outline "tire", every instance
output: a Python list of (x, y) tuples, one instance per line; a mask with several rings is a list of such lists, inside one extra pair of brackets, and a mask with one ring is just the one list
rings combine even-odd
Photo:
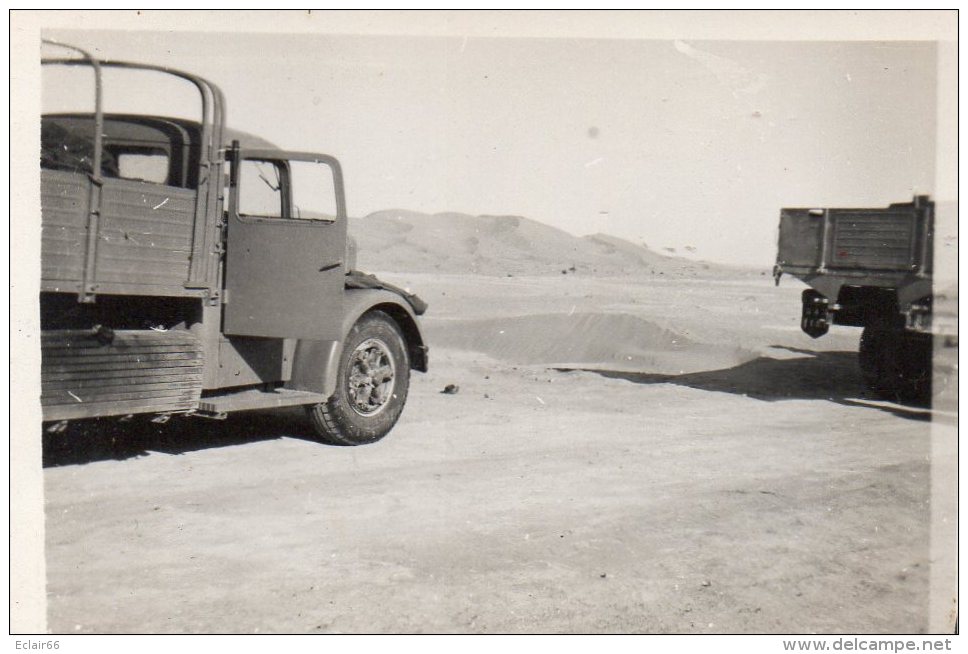
[(409, 388), (410, 362), (404, 337), (394, 320), (381, 311), (373, 311), (360, 318), (347, 335), (340, 358), (336, 390), (327, 402), (306, 407), (318, 440), (329, 444), (353, 446), (376, 442), (384, 437), (396, 423), (404, 408)]
[(866, 385), (869, 389), (888, 400), (922, 404), (930, 401), (931, 389), (931, 339), (929, 335), (908, 332), (879, 325), (870, 325), (865, 328), (860, 341), (859, 362)]
[(891, 329), (877, 325), (869, 325), (864, 328), (861, 338), (859, 349), (859, 363), (866, 386), (872, 391), (880, 395), (892, 393), (896, 385), (894, 370), (896, 366), (893, 360), (895, 349), (890, 342)]
[(929, 334), (906, 332), (901, 335), (899, 342), (899, 348), (896, 358), (899, 369), (899, 382), (897, 392), (899, 397), (902, 401), (921, 405), (930, 405), (932, 389), (932, 339)]

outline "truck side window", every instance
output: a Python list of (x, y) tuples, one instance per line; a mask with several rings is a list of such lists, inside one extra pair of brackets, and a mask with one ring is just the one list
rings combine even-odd
[(116, 153), (118, 177), (125, 179), (161, 184), (168, 184), (170, 163), (168, 154), (162, 149), (143, 148), (137, 151), (121, 151)]
[(243, 216), (279, 218), (283, 216), (283, 183), (284, 175), (281, 165), (275, 162), (254, 160), (245, 160), (241, 163), (239, 183), (239, 214)]
[(336, 187), (332, 168), (324, 162), (302, 161), (289, 161), (289, 171), (292, 188), (292, 200), (291, 215), (286, 216), (293, 219), (306, 220), (336, 221), (337, 217)]

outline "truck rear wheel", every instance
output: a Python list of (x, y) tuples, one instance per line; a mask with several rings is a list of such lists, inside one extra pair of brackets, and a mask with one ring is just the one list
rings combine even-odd
[(859, 360), (865, 382), (870, 389), (886, 399), (905, 402), (926, 403), (930, 401), (931, 387), (931, 335), (914, 333), (879, 325), (870, 325), (865, 327), (860, 343)]
[(339, 445), (360, 445), (378, 441), (392, 429), (402, 412), (408, 394), (410, 362), (403, 336), (393, 319), (381, 311), (373, 311), (360, 318), (350, 331), (345, 341), (340, 359), (336, 390), (327, 402), (307, 407), (309, 415), (317, 435), (322, 442)]

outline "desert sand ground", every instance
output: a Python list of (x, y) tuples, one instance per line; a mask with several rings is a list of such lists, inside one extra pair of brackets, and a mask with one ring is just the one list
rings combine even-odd
[[(816, 341), (798, 331), (800, 284), (787, 279), (777, 289), (768, 275), (603, 277), (578, 274), (524, 276), (400, 273), (383, 276), (419, 291), (432, 307), (423, 321), (431, 348), (431, 371), (413, 376), (409, 402), (397, 427), (380, 443), (353, 449), (314, 444), (300, 410), (234, 415), (224, 422), (176, 419), (165, 425), (91, 423), (65, 436), (44, 437), (49, 629), (59, 633), (168, 632), (757, 633), (922, 632), (928, 630), (932, 571), (931, 512), (932, 452), (955, 450), (954, 387), (942, 388), (933, 409), (904, 406), (867, 396), (856, 363), (858, 329), (838, 327)], [(448, 383), (460, 386), (457, 394), (440, 393)]]

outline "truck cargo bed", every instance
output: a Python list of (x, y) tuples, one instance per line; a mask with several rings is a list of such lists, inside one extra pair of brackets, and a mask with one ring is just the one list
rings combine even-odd
[(902, 278), (913, 273), (924, 276), (931, 273), (931, 250), (933, 214), (933, 203), (919, 196), (914, 202), (894, 204), (882, 209), (824, 209), (786, 208), (781, 211), (776, 272), (798, 276), (822, 274), (842, 274), (886, 275), (890, 278)]

